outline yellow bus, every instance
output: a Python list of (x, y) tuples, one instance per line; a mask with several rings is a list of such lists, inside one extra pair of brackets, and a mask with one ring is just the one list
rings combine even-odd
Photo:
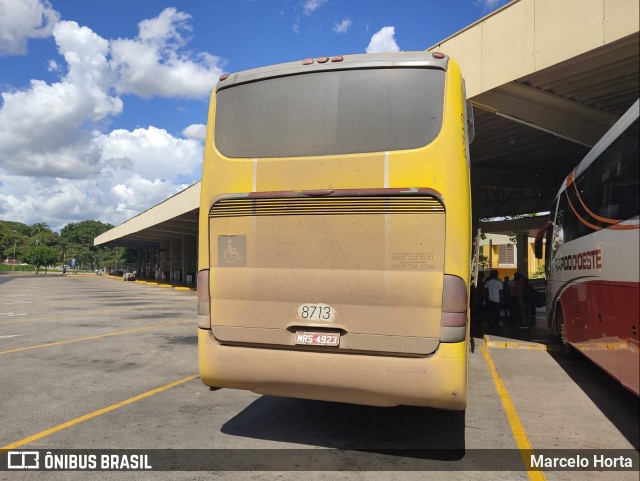
[(410, 405), (465, 410), (467, 394), (468, 300), (471, 257), (470, 194), (468, 139), (471, 133), (460, 69), (456, 62), (440, 52), (403, 52), (324, 57), (265, 67), (222, 76), (211, 94), (204, 156), (199, 224), (198, 349), (200, 376), (205, 385), (215, 388), (245, 389), (261, 394), (381, 406)]

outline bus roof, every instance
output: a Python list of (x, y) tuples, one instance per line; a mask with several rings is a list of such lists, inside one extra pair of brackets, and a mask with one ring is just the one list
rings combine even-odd
[(349, 55), (328, 57), (320, 57), (316, 59), (308, 59), (257, 68), (231, 74), (227, 76), (222, 76), (216, 87), (216, 91), (235, 85), (259, 80), (267, 78), (308, 73), (318, 71), (353, 69), (362, 68), (398, 67), (421, 67), (447, 69), (449, 57), (438, 52), (414, 51), (416, 52), (393, 52)]
[(594, 146), (565, 179), (556, 197), (562, 193), (567, 188), (567, 179), (570, 177), (575, 178), (579, 176), (584, 170), (588, 168), (595, 159), (639, 117), (640, 107), (640, 100), (639, 98), (603, 136)]

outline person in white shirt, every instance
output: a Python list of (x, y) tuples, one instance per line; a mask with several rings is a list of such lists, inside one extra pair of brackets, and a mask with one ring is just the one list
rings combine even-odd
[(498, 279), (498, 270), (492, 270), (489, 279), (485, 284), (485, 288), (488, 311), (488, 317), (491, 327), (498, 327), (500, 322), (500, 312), (503, 301), (503, 283)]

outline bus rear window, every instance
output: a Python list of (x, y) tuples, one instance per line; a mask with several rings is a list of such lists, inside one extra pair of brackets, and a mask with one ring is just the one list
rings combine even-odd
[(216, 146), (223, 155), (234, 158), (313, 156), (346, 154), (413, 149), (425, 146), (435, 139), (442, 124), (445, 72), (439, 69), (417, 68), (386, 68), (318, 72), (263, 80), (222, 89), (217, 92), (215, 134)]

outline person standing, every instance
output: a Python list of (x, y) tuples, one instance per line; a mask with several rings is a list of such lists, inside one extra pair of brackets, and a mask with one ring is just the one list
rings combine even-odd
[(484, 273), (479, 270), (477, 278), (476, 286), (471, 289), (471, 306), (472, 328), (473, 332), (478, 334), (481, 332), (481, 328), (484, 318), (485, 290)]
[(504, 315), (508, 320), (511, 316), (509, 303), (510, 297), (510, 280), (509, 276), (505, 276), (503, 283), (503, 303)]
[(529, 323), (525, 304), (524, 299), (524, 293), (525, 279), (522, 274), (517, 272), (514, 276), (515, 281), (511, 289), (511, 294), (516, 301), (517, 309), (516, 314), (519, 314), (520, 320), (520, 326), (515, 327), (528, 327)]
[(498, 279), (498, 270), (491, 270), (489, 279), (485, 285), (486, 296), (488, 308), (488, 316), (491, 327), (499, 327), (500, 321), (500, 312), (503, 301), (503, 283)]

